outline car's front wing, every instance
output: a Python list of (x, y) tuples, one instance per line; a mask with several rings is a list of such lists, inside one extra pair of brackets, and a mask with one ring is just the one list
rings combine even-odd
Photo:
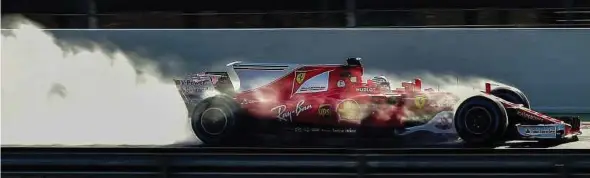
[(516, 124), (516, 128), (520, 137), (524, 139), (564, 139), (579, 135), (582, 133), (579, 131), (573, 131), (567, 128), (572, 127), (565, 123), (558, 123), (556, 124), (544, 124), (530, 125), (526, 125)]

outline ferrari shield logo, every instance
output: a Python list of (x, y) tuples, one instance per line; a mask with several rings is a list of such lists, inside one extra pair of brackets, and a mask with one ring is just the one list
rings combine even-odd
[(296, 74), (296, 81), (298, 84), (302, 84), (303, 80), (304, 82), (305, 76), (305, 72), (300, 72)]
[(420, 96), (416, 96), (415, 101), (415, 103), (416, 107), (420, 109), (424, 107), (427, 101), (427, 97), (423, 95), (418, 95)]

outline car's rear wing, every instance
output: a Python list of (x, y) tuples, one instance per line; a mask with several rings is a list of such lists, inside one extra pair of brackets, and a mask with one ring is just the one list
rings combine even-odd
[(179, 92), (185, 103), (192, 103), (197, 102), (194, 100), (200, 100), (201, 96), (205, 91), (209, 90), (214, 89), (214, 84), (217, 80), (217, 76), (205, 74), (206, 73), (199, 73), (195, 74), (191, 74), (182, 79), (174, 79), (175, 84)]
[(181, 79), (174, 79), (175, 84), (183, 100), (189, 109), (191, 108), (201, 100), (209, 95), (213, 95), (217, 93), (225, 93), (232, 92), (233, 88), (232, 85), (231, 80), (229, 80), (227, 72), (203, 72), (205, 73), (188, 74), (185, 78)]

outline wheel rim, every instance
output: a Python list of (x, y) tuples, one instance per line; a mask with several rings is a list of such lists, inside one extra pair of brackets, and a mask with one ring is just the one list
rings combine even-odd
[(484, 133), (490, 129), (491, 127), (492, 121), (492, 117), (491, 115), (485, 108), (481, 107), (473, 107), (466, 112), (465, 127), (469, 132), (479, 135)]
[(203, 131), (211, 135), (218, 135), (220, 134), (226, 129), (228, 121), (227, 115), (224, 113), (222, 109), (216, 108), (207, 108), (201, 115), (200, 120), (200, 124)]

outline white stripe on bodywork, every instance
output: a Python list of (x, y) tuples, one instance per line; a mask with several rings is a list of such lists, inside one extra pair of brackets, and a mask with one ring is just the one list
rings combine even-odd
[[(431, 132), (435, 134), (457, 134), (453, 123), (454, 113), (451, 111), (444, 111), (437, 113), (430, 121), (425, 124), (413, 127), (407, 128), (406, 128), (405, 132), (401, 133), (398, 134), (400, 135), (406, 135), (411, 134), (415, 132), (422, 131), (427, 131)], [(442, 129), (440, 128), (445, 128), (443, 127), (448, 127), (448, 129)]]

